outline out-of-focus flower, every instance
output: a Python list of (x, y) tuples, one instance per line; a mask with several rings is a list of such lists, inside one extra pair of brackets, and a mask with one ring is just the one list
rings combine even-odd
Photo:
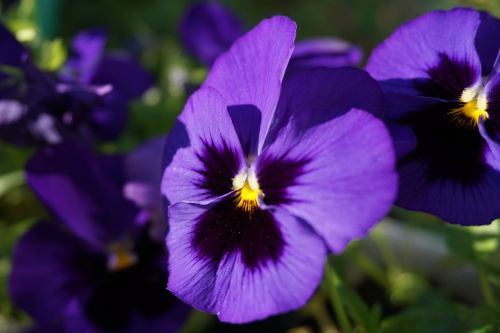
[(167, 239), (169, 251), (169, 290), (186, 302), (201, 310), (217, 314), (221, 320), (238, 323), (260, 319), (300, 307), (312, 294), (320, 281), (327, 250), (340, 252), (349, 241), (362, 236), (383, 217), (390, 207), (396, 191), (396, 176), (393, 151), (389, 133), (381, 121), (375, 118), (382, 106), (382, 95), (375, 81), (361, 70), (350, 68), (336, 69), (320, 68), (297, 71), (283, 79), (294, 45), (296, 25), (287, 17), (275, 17), (264, 21), (240, 39), (216, 61), (202, 88), (191, 97), (167, 140), (162, 192), (170, 205), (168, 209), (170, 230)]
[[(228, 50), (235, 40), (244, 34), (243, 24), (238, 17), (226, 8), (215, 2), (204, 2), (192, 6), (186, 13), (181, 21), (180, 28), (181, 39), (186, 49), (196, 58), (207, 66), (211, 66), (222, 53)], [(319, 38), (298, 42), (289, 64), (288, 71), (300, 68), (323, 66), (332, 68), (344, 66), (357, 66), (363, 57), (361, 49), (346, 42), (332, 38)]]
[(28, 52), (5, 27), (0, 26), (0, 139), (19, 145), (55, 144), (77, 136), (83, 137), (87, 140), (95, 137), (105, 140), (115, 139), (125, 125), (128, 104), (132, 99), (140, 96), (152, 83), (151, 77), (133, 60), (125, 56), (103, 56), (104, 36), (97, 32), (86, 32), (79, 35), (74, 41), (72, 51), (67, 64), (62, 72), (58, 74), (41, 72), (33, 63)]
[(428, 212), (438, 216), (449, 222), (465, 225), (486, 224), (500, 216), (498, 196), (500, 192), (500, 73), (500, 61), (497, 56), (500, 44), (500, 21), (486, 13), (468, 9), (455, 9), (448, 11), (435, 11), (422, 16), (402, 26), (373, 52), (366, 68), (382, 85), (386, 98), (386, 110), (385, 119), (391, 130), (399, 158), (398, 165), (400, 177), (399, 195), (396, 203), (405, 208)]
[[(63, 332), (173, 332), (182, 324), (187, 313), (187, 306), (178, 301), (166, 290), (167, 272), (165, 265), (167, 257), (163, 240), (166, 229), (156, 228), (153, 216), (145, 223), (140, 207), (125, 198), (122, 189), (128, 181), (125, 164), (126, 156), (96, 155), (77, 145), (62, 144), (43, 148), (27, 163), (27, 182), (54, 216), (54, 222), (38, 223), (21, 238), (16, 247), (13, 259), (9, 287), (13, 302), (34, 318), (36, 323), (48, 332), (58, 329)], [(160, 172), (160, 163), (148, 163), (151, 173)]]

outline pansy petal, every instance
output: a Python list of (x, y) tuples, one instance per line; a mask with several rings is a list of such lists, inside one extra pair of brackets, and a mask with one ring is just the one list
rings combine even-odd
[(422, 211), (436, 215), (448, 222), (463, 225), (476, 225), (487, 224), (500, 216), (500, 207), (498, 203), (498, 194), (500, 190), (500, 173), (489, 166), (483, 171), (481, 178), (472, 183), (464, 183), (448, 178), (430, 178), (428, 167), (425, 161), (415, 160), (398, 168), (400, 175), (400, 187), (396, 204), (407, 209)]
[(125, 103), (129, 103), (132, 99), (140, 97), (143, 93), (153, 85), (153, 77), (141, 66), (139, 62), (128, 55), (116, 53), (114, 54), (105, 56), (99, 64), (94, 75), (91, 80), (91, 83), (95, 85), (112, 85), (113, 89), (111, 94), (118, 94), (120, 99)]
[(5, 66), (20, 67), (23, 62), (28, 55), (27, 51), (22, 44), (18, 42), (14, 36), (4, 25), (0, 24), (0, 66)]
[[(382, 122), (369, 113), (356, 109), (352, 110), (322, 124), (317, 125), (298, 135), (291, 123), (283, 129), (274, 142), (265, 149), (257, 161), (257, 176), (264, 195), (264, 201), (274, 205), (282, 205), (293, 214), (309, 223), (324, 239), (332, 251), (340, 252), (350, 240), (364, 236), (368, 230), (383, 218), (390, 208), (396, 193), (397, 177), (395, 170), (395, 158), (389, 133)], [(294, 174), (292, 182), (281, 178), (290, 174)], [(277, 192), (275, 186), (285, 187)], [(287, 166), (286, 170), (282, 165), (285, 160)], [(274, 200), (275, 195), (279, 196), (279, 200)]]
[(117, 241), (133, 228), (135, 216), (137, 212), (135, 207), (121, 195), (121, 189), (104, 173), (100, 160), (89, 151), (76, 145), (65, 144), (46, 148), (41, 150), (30, 159), (26, 167), (27, 179), (29, 185), (50, 210), (55, 214), (59, 221), (67, 226), (80, 237), (91, 243), (101, 246), (109, 242)]
[(487, 127), (493, 131), (492, 135), (500, 139), (500, 72), (490, 78), (485, 88), (485, 95), (487, 102), (487, 106), (488, 118), (485, 123), (486, 127)]
[(285, 244), (278, 261), (269, 261), (257, 269), (249, 269), (244, 262), (241, 252), (228, 253), (218, 262), (202, 257), (193, 246), (193, 231), (198, 219), (211, 207), (198, 205), (180, 203), (171, 207), (169, 211), (169, 218), (171, 225), (170, 233), (167, 237), (167, 244), (171, 250), (169, 257), (169, 279), (168, 288), (181, 299), (199, 309), (217, 314), (222, 321), (240, 323), (256, 320), (295, 309), (303, 305), (313, 293), (321, 279), (326, 252), (325, 244), (306, 224), (281, 209), (273, 210), (272, 215), (280, 230)]
[(89, 286), (93, 278), (92, 274), (93, 270), (87, 265), (92, 264), (91, 260), (86, 261), (85, 258), (93, 258), (92, 254), (86, 253), (84, 249), (89, 248), (81, 240), (69, 233), (64, 231), (55, 224), (39, 223), (26, 233), (18, 242), (15, 250), (12, 265), (12, 271), (9, 278), (9, 289), (13, 302), (36, 319), (41, 325), (51, 323), (64, 313), (69, 303)]
[(364, 110), (380, 117), (382, 116), (383, 98), (377, 82), (371, 78), (367, 73), (360, 69), (350, 68), (329, 69), (325, 68), (305, 69), (296, 71), (285, 79), (275, 117), (273, 121), (266, 141), (266, 145), (273, 142), (278, 132), (292, 121), (296, 131), (302, 132), (313, 126), (326, 122), (349, 111), (353, 108)]
[(297, 43), (294, 51), (290, 60), (290, 63), (287, 69), (287, 74), (298, 68), (326, 67), (333, 68), (347, 66), (357, 66), (360, 62), (362, 58), (362, 52), (360, 48), (339, 39), (331, 38), (319, 38), (315, 39), (305, 40)]
[[(492, 16), (486, 12), (481, 12), (481, 23), (477, 32), (475, 43), (476, 48), (481, 60), (483, 75), (489, 75), (491, 72), (500, 50), (500, 19)], [(500, 68), (496, 68), (496, 72), (500, 71)]]
[(73, 40), (71, 46), (68, 60), (63, 70), (63, 75), (77, 80), (84, 83), (89, 83), (91, 78), (94, 74), (98, 64), (101, 60), (104, 53), (106, 42), (106, 34), (104, 30), (98, 28), (96, 29), (91, 29), (80, 32)]
[(182, 19), (180, 26), (180, 34), (183, 44), (190, 53), (198, 59), (207, 65), (211, 65), (217, 57), (227, 50), (237, 38), (244, 34), (243, 24), (236, 15), (224, 7), (214, 2), (196, 4), (190, 8)]
[(230, 50), (218, 58), (209, 74), (204, 86), (214, 88), (222, 94), (226, 101), (228, 106), (243, 105), (252, 105), (261, 112), (261, 121), (259, 139), (259, 148), (261, 148), (271, 122), (279, 97), (281, 84), (288, 62), (293, 51), (296, 27), (295, 23), (286, 17), (277, 16), (263, 21), (233, 44)]
[(181, 201), (196, 202), (213, 199), (232, 191), (232, 179), (240, 169), (244, 160), (240, 143), (227, 109), (227, 105), (218, 92), (210, 88), (203, 88), (191, 96), (172, 131), (168, 137), (165, 148), (165, 162), (167, 166), (163, 174), (162, 187), (162, 193), (171, 204)]
[(402, 26), (385, 41), (373, 51), (366, 68), (375, 79), (382, 80), (430, 79), (450, 90), (464, 89), (477, 83), (481, 75), (481, 64), (474, 46), (474, 42), (477, 30), (480, 23), (480, 14), (473, 10), (460, 8), (447, 11), (433, 11), (409, 22)]

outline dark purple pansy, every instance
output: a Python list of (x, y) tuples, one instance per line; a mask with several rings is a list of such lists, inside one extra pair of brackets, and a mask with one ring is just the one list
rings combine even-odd
[(216, 314), (223, 321), (239, 323), (260, 319), (301, 307), (313, 293), (321, 278), (326, 254), (329, 250), (340, 252), (351, 239), (361, 237), (386, 214), (397, 190), (394, 155), (389, 134), (384, 125), (376, 117), (382, 105), (382, 96), (376, 83), (363, 71), (352, 68), (336, 69), (320, 68), (297, 71), (283, 78), (293, 52), (296, 26), (293, 21), (285, 17), (275, 17), (264, 21), (233, 44), (230, 50), (217, 59), (203, 86), (189, 100), (167, 140), (165, 154), (162, 193), (169, 204), (168, 210), (170, 230), (167, 239), (169, 251), (169, 289), (181, 299), (199, 309)]
[(432, 213), (449, 222), (465, 225), (487, 224), (500, 216), (500, 207), (497, 196), (500, 190), (500, 80), (498, 55), (500, 43), (500, 20), (471, 9), (455, 9), (448, 11), (435, 11), (422, 16), (402, 26), (373, 52), (366, 68), (382, 85), (386, 99), (386, 110), (385, 119), (391, 131), (397, 151), (400, 182), (397, 204), (405, 208)]
[[(220, 54), (228, 50), (232, 43), (244, 34), (243, 24), (237, 16), (226, 8), (215, 2), (202, 2), (191, 7), (182, 18), (180, 26), (180, 35), (185, 48), (196, 58), (207, 66), (211, 66)], [(334, 68), (344, 66), (357, 66), (363, 57), (361, 49), (346, 42), (332, 38), (320, 38), (298, 42), (289, 64), (288, 72), (299, 68), (308, 68), (322, 66)]]
[(119, 55), (107, 56), (103, 55), (104, 39), (102, 32), (96, 31), (82, 33), (75, 39), (68, 62), (61, 73), (45, 73), (35, 67), (28, 52), (5, 27), (0, 26), (0, 139), (19, 145), (54, 144), (77, 137), (89, 140), (96, 138), (106, 140), (115, 139), (125, 125), (128, 104), (131, 100), (140, 96), (152, 83), (150, 76), (134, 61), (126, 56)]
[[(29, 161), (26, 170), (28, 183), (54, 217), (54, 222), (39, 222), (19, 240), (14, 254), (9, 285), (10, 294), (14, 303), (34, 318), (36, 324), (48, 332), (173, 332), (184, 322), (188, 308), (165, 290), (167, 275), (165, 264), (167, 256), (163, 242), (165, 228), (159, 230), (153, 216), (146, 222), (141, 216), (141, 207), (123, 197), (122, 189), (129, 180), (124, 156), (96, 155), (76, 145), (63, 144), (43, 148)], [(144, 160), (149, 166), (149, 173), (158, 173), (162, 164), (149, 160)]]

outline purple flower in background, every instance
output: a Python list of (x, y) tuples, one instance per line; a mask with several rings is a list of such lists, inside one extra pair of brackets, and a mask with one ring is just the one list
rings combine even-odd
[[(192, 6), (183, 17), (180, 26), (180, 33), (182, 41), (188, 51), (196, 58), (208, 66), (212, 65), (219, 55), (228, 50), (232, 43), (244, 34), (243, 24), (238, 17), (226, 8), (215, 2), (204, 2)], [(322, 66), (329, 67), (354, 66), (358, 65), (362, 57), (361, 49), (346, 42), (332, 38), (318, 38), (297, 43), (288, 68), (289, 72), (298, 68), (304, 68)]]
[[(36, 323), (43, 331), (84, 332), (173, 332), (182, 324), (189, 309), (166, 290), (167, 274), (165, 266), (167, 258), (163, 241), (166, 228), (158, 228), (153, 215), (146, 220), (140, 206), (124, 198), (123, 189), (129, 181), (130, 167), (134, 163), (126, 162), (128, 156), (96, 155), (79, 146), (64, 144), (43, 148), (27, 163), (27, 182), (54, 216), (55, 222), (38, 223), (21, 238), (16, 247), (13, 259), (9, 288), (13, 302), (34, 318)], [(149, 164), (149, 173), (160, 173), (160, 161), (144, 159), (143, 163)], [(141, 150), (151, 149), (158, 152), (155, 144), (147, 143)]]
[(93, 32), (82, 33), (75, 39), (71, 54), (63, 73), (56, 74), (41, 72), (32, 62), (28, 52), (5, 27), (0, 26), (0, 139), (19, 145), (52, 144), (59, 143), (69, 138), (82, 137), (87, 140), (97, 137), (103, 140), (115, 139), (125, 125), (127, 105), (132, 99), (140, 96), (152, 83), (150, 76), (142, 70), (136, 62), (125, 56), (103, 56), (104, 37), (101, 33)]
[(397, 204), (405, 208), (432, 213), (449, 222), (465, 225), (486, 224), (500, 216), (498, 197), (500, 190), (500, 73), (500, 61), (497, 57), (500, 44), (500, 21), (486, 13), (482, 13), (469, 9), (456, 9), (448, 11), (435, 11), (420, 17), (402, 26), (374, 51), (366, 68), (382, 85), (386, 99), (386, 122), (389, 126), (396, 145), (400, 183)]
[(336, 69), (320, 68), (297, 71), (282, 81), (294, 48), (296, 24), (286, 17), (275, 17), (264, 21), (233, 44), (230, 50), (217, 59), (203, 86), (189, 100), (167, 140), (162, 192), (169, 204), (168, 211), (170, 230), (166, 240), (169, 250), (169, 290), (186, 302), (201, 310), (217, 314), (222, 321), (241, 323), (259, 319), (301, 307), (312, 294), (320, 281), (327, 251), (340, 252), (350, 240), (361, 237), (385, 215), (391, 205), (396, 189), (396, 176), (391, 139), (383, 123), (370, 113), (378, 114), (382, 105), (382, 96), (376, 82), (361, 70), (352, 68)]

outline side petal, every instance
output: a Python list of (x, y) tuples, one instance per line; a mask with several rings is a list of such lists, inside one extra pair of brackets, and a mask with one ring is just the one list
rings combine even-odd
[(216, 58), (228, 49), (237, 38), (244, 34), (243, 24), (238, 17), (225, 7), (213, 2), (196, 4), (189, 9), (183, 17), (180, 24), (180, 33), (181, 39), (186, 49), (195, 57), (206, 65), (212, 65)]
[(9, 279), (9, 291), (14, 303), (29, 314), (40, 324), (51, 324), (63, 316), (70, 302), (90, 287), (94, 272), (89, 258), (93, 258), (91, 254), (87, 253), (88, 246), (76, 237), (64, 231), (56, 225), (47, 223), (39, 223), (26, 233), (17, 243), (12, 262), (12, 269)]
[[(324, 123), (313, 127), (298, 135), (291, 123), (283, 129), (272, 144), (265, 149), (257, 161), (257, 176), (266, 200), (271, 204), (285, 207), (290, 212), (310, 224), (329, 246), (331, 250), (338, 253), (345, 247), (350, 240), (364, 236), (368, 230), (381, 220), (389, 210), (393, 202), (397, 188), (397, 175), (395, 169), (395, 158), (390, 136), (384, 124), (369, 113), (354, 109)], [(285, 180), (279, 175), (289, 175), (284, 171), (279, 171), (284, 160), (295, 162), (287, 165), (301, 165), (294, 173), (293, 181)], [(275, 200), (276, 187), (280, 188), (278, 199)], [(266, 192), (274, 195), (266, 199)]]
[[(478, 29), (475, 41), (475, 45), (481, 60), (483, 76), (489, 75), (494, 70), (493, 66), (500, 50), (500, 19), (492, 16), (486, 12), (481, 12), (481, 23)], [(500, 71), (500, 67), (494, 71), (496, 72)]]
[(67, 144), (48, 147), (40, 151), (29, 160), (26, 169), (27, 182), (34, 191), (51, 212), (53, 212), (60, 222), (64, 224), (80, 237), (93, 244), (101, 246), (109, 242), (117, 241), (132, 231), (137, 211), (136, 207), (126, 200), (112, 178), (103, 172), (104, 168), (99, 158), (82, 147)]
[(166, 167), (163, 174), (161, 191), (170, 204), (182, 201), (197, 202), (212, 199), (232, 191), (232, 179), (242, 167), (244, 160), (240, 143), (227, 109), (227, 105), (218, 92), (210, 88), (203, 88), (191, 96), (166, 142), (164, 159)]
[(461, 89), (474, 85), (479, 81), (481, 74), (481, 64), (474, 45), (476, 33), (480, 23), (480, 14), (473, 10), (460, 8), (447, 11), (437, 10), (419, 17), (403, 25), (372, 52), (366, 68), (375, 79), (382, 80), (430, 79), (447, 89), (457, 90), (457, 86)]
[(241, 252), (233, 252), (226, 255), (217, 263), (199, 255), (193, 247), (193, 229), (200, 216), (206, 212), (209, 206), (205, 206), (181, 203), (171, 207), (169, 216), (171, 227), (167, 240), (167, 245), (171, 250), (169, 257), (169, 278), (168, 289), (180, 298), (195, 307), (210, 313), (216, 313), (223, 322), (242, 323), (257, 320), (296, 309), (305, 304), (318, 285), (322, 275), (326, 252), (325, 243), (306, 224), (282, 210), (278, 209), (272, 212), (274, 218), (282, 234), (285, 245), (278, 261), (268, 263), (259, 269), (251, 270), (245, 265)]
[(277, 16), (263, 21), (233, 44), (229, 51), (218, 58), (204, 83), (204, 87), (212, 87), (221, 93), (229, 106), (242, 105), (251, 105), (259, 109), (262, 114), (259, 138), (259, 148), (261, 148), (272, 119), (279, 97), (282, 79), (294, 48), (294, 43), (296, 27), (295, 23), (286, 17)]

